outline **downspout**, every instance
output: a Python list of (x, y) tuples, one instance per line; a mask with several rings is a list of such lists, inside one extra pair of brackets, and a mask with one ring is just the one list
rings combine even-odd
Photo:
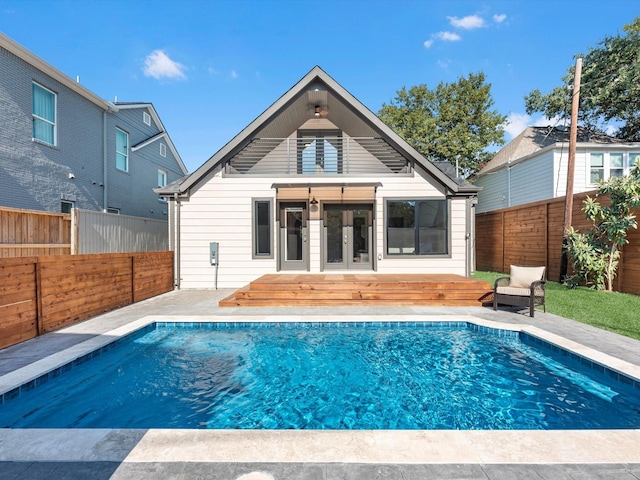
[(511, 161), (510, 157), (507, 163), (507, 207), (511, 207), (511, 168), (510, 163), (511, 165)]
[(173, 220), (174, 224), (174, 285), (176, 289), (180, 289), (180, 218), (180, 205), (179, 200), (178, 193), (174, 193), (174, 210), (175, 212)]
[(107, 187), (108, 183), (107, 176), (107, 111), (103, 111), (103, 179), (102, 183), (103, 193), (103, 212), (107, 212)]

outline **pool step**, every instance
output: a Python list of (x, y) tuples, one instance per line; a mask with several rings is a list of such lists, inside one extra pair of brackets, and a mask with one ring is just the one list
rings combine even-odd
[(444, 274), (438, 275), (423, 274), (419, 275), (369, 274), (275, 274), (263, 276), (219, 302), (219, 306), (328, 306), (351, 305), (409, 306), (414, 305), (439, 306), (480, 306), (490, 300), (492, 289), (489, 283), (461, 276)]

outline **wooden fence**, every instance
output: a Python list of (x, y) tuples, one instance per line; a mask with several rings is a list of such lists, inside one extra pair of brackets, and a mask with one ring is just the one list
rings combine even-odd
[(0, 207), (0, 257), (10, 257), (56, 255), (68, 255), (71, 251), (71, 214), (66, 214), (15, 209), (4, 207)]
[[(530, 265), (546, 265), (548, 280), (559, 281), (561, 263), (565, 197), (552, 199), (484, 213), (476, 214), (476, 270), (503, 272), (508, 272), (511, 264)], [(640, 230), (632, 229), (628, 235), (630, 243), (624, 246), (614, 285), (614, 290), (640, 295)], [(572, 221), (574, 228), (582, 231), (591, 226), (582, 210), (583, 202), (587, 195), (594, 196), (596, 192), (589, 192), (574, 195)]]
[(0, 349), (8, 346), (73, 324), (85, 319), (173, 290), (173, 251), (159, 252), (141, 252), (125, 254), (98, 254), (8, 258), (0, 259)]

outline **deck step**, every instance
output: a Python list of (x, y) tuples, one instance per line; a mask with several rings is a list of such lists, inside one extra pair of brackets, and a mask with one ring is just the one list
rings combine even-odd
[(407, 275), (373, 274), (273, 274), (261, 277), (219, 302), (219, 306), (336, 306), (344, 305), (413, 306), (479, 306), (487, 302), (492, 290), (489, 283), (456, 275)]

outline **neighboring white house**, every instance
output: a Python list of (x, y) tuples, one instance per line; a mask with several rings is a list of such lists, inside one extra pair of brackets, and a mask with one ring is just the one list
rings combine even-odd
[[(476, 174), (474, 185), (483, 189), (478, 193), (477, 213), (485, 212), (547, 199), (564, 196), (566, 191), (569, 145), (569, 128), (560, 127), (528, 127), (519, 135), (497, 153), (490, 162)], [(585, 192), (596, 189), (598, 180), (605, 180), (613, 176), (620, 176), (628, 174), (630, 169), (640, 158), (640, 143), (628, 142), (598, 133), (579, 128), (576, 147), (573, 193)]]
[[(477, 188), (458, 178), (448, 164), (438, 166), (428, 161), (319, 67), (315, 67), (263, 113), (191, 175), (156, 191), (168, 199), (172, 246), (176, 253), (176, 285), (181, 288), (238, 288), (265, 274), (280, 272), (291, 273), (433, 273), (468, 274), (472, 263), (473, 222)], [(211, 242), (218, 245), (218, 266), (213, 266), (210, 260)]]

